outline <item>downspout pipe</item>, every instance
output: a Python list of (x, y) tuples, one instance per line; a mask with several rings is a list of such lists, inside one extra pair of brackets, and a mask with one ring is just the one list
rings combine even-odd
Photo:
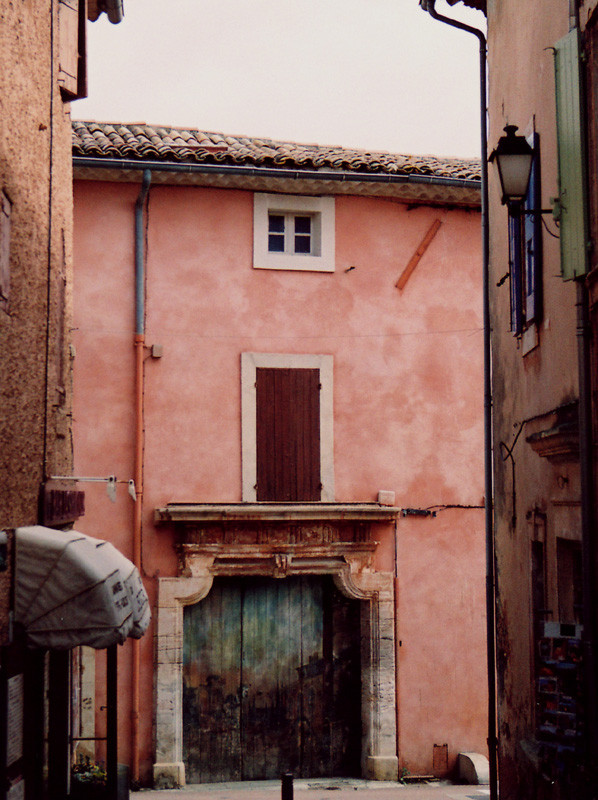
[[(596, 499), (594, 465), (594, 447), (592, 421), (591, 339), (592, 335), (589, 307), (589, 294), (585, 275), (576, 281), (579, 400), (579, 429), (580, 451), (582, 570), (582, 592), (583, 652), (586, 731), (586, 780), (589, 797), (598, 777), (598, 694), (596, 683), (598, 664), (597, 644), (598, 638), (596, 615), (597, 601), (596, 578)], [(580, 28), (578, 0), (569, 0), (569, 30)], [(585, 213), (589, 207), (587, 177), (586, 169), (586, 183), (584, 187)], [(586, 94), (585, 73), (581, 70), (582, 92)], [(584, 135), (583, 150), (587, 159), (588, 137)], [(587, 249), (584, 274), (589, 271), (589, 250)], [(586, 130), (586, 120), (581, 130)]]
[(588, 786), (595, 780), (598, 769), (598, 694), (596, 684), (597, 659), (596, 654), (596, 592), (595, 581), (596, 547), (594, 539), (595, 523), (595, 504), (591, 407), (591, 360), (590, 346), (591, 326), (589, 316), (588, 290), (584, 278), (577, 281), (577, 322), (579, 389), (579, 422), (581, 501), (582, 547), (583, 662), (584, 674), (586, 733), (586, 766)]
[(143, 208), (149, 191), (151, 180), (151, 171), (148, 169), (144, 169), (141, 188), (135, 204), (135, 331), (136, 335), (144, 335), (144, 318), (145, 314), (144, 291), (144, 247), (143, 224)]
[(43, 398), (42, 461), (41, 480), (46, 481), (49, 472), (48, 465), (49, 456), (48, 447), (49, 400), (50, 342), (51, 312), (51, 292), (53, 272), (53, 218), (54, 196), (53, 180), (54, 174), (54, 125), (55, 63), (55, 43), (56, 37), (54, 4), (50, 2), (50, 58), (49, 71), (50, 75), (49, 98), (49, 151), (48, 174), (48, 223), (46, 249), (46, 309)]
[(498, 799), (496, 679), (495, 610), (495, 568), (493, 500), (492, 432), (491, 340), (489, 282), (489, 216), (487, 142), (487, 44), (485, 35), (478, 29), (440, 14), (435, 9), (435, 0), (420, 0), (420, 6), (438, 21), (476, 36), (479, 42), (480, 120), (481, 142), (481, 203), (483, 292), (484, 426), (485, 522), (486, 564), (487, 668), (488, 672), (488, 738), (490, 797), (494, 800)]
[[(135, 359), (135, 430), (134, 477), (136, 496), (134, 507), (133, 546), (133, 562), (141, 574), (141, 543), (143, 496), (144, 409), (143, 404), (145, 339), (145, 277), (144, 226), (144, 207), (149, 191), (151, 180), (151, 171), (145, 169), (139, 194), (135, 203), (134, 220), (135, 272), (135, 333), (134, 337)], [(134, 786), (139, 785), (139, 716), (140, 694), (139, 686), (140, 670), (140, 641), (136, 638), (132, 642), (133, 651), (132, 655), (131, 742), (131, 781)]]
[[(398, 523), (395, 519), (394, 532), (394, 573), (393, 586), (394, 594), (393, 598), (394, 602), (394, 622), (395, 668), (394, 672), (395, 678), (395, 724), (396, 728), (395, 737), (395, 747), (397, 759), (397, 764), (399, 764), (401, 742), (400, 731), (401, 726), (400, 711), (399, 672), (399, 662), (400, 664), (399, 652), (401, 645), (399, 637), (399, 613), (400, 609), (399, 596), (398, 559)], [(401, 778), (400, 770), (398, 777)]]

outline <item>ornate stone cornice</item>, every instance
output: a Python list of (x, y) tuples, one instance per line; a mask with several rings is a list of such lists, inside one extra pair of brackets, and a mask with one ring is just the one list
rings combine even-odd
[(394, 521), (401, 511), (398, 507), (382, 506), (376, 503), (273, 503), (257, 502), (253, 503), (172, 503), (155, 510), (154, 517), (156, 523), (184, 523), (189, 524), (210, 522), (231, 523), (240, 522), (319, 521), (351, 521), (384, 522)]

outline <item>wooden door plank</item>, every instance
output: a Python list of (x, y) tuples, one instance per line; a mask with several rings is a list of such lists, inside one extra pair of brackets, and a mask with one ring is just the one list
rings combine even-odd
[(241, 779), (240, 758), (240, 704), (238, 695), (240, 654), (240, 597), (228, 581), (216, 582), (206, 600), (184, 609), (183, 704), (183, 734), (184, 756), (189, 782), (212, 782)]
[(242, 710), (243, 779), (275, 779), (293, 767), (292, 726), (293, 719), (291, 701), (299, 657), (297, 653), (297, 631), (293, 635), (294, 619), (290, 590), (294, 581), (280, 581), (265, 578), (249, 581), (244, 594), (243, 617), (243, 682), (246, 687)]
[(189, 783), (255, 779), (277, 779), (287, 771), (298, 777), (352, 776), (359, 774), (360, 742), (359, 603), (342, 597), (328, 577), (308, 576), (280, 580), (264, 577), (235, 579), (217, 578), (207, 599), (184, 611), (183, 716), (185, 761)]
[(288, 582), (288, 622), (287, 626), (288, 634), (288, 668), (286, 672), (281, 678), (286, 680), (286, 684), (281, 681), (281, 691), (286, 691), (288, 713), (287, 732), (290, 751), (287, 755), (287, 767), (285, 771), (290, 772), (298, 777), (302, 777), (301, 766), (302, 715), (303, 708), (301, 687), (300, 668), (302, 663), (301, 640), (301, 598), (302, 590), (300, 578), (295, 578)]
[(301, 673), (302, 681), (301, 691), (303, 704), (302, 715), (302, 739), (301, 748), (302, 764), (301, 768), (302, 776), (321, 777), (327, 775), (327, 766), (322, 755), (322, 748), (324, 744), (324, 711), (322, 703), (325, 666), (323, 656), (322, 578), (301, 578), (301, 639), (302, 661)]
[[(359, 775), (361, 744), (361, 705), (359, 701), (361, 694), (361, 663), (360, 604), (341, 595), (334, 586), (332, 590), (332, 616), (333, 676), (332, 705), (330, 721), (331, 735), (331, 771), (335, 774), (351, 777)], [(347, 703), (345, 698), (352, 698), (355, 702)]]

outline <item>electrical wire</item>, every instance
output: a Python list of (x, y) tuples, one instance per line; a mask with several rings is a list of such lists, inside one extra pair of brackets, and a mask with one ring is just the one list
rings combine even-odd
[(554, 238), (559, 239), (560, 239), (560, 235), (553, 232), (549, 229), (546, 220), (541, 216), (540, 218), (545, 229), (548, 234)]

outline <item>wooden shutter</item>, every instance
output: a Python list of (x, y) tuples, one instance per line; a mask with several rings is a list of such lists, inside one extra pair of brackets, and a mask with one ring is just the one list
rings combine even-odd
[(581, 82), (579, 30), (574, 29), (554, 46), (555, 64), (557, 128), (559, 183), (561, 270), (563, 279), (570, 279), (588, 273), (588, 232), (585, 181), (585, 161)]
[[(525, 304), (525, 320), (528, 324), (533, 322), (537, 323), (541, 320), (542, 312), (542, 225), (540, 213), (525, 214), (524, 221)], [(524, 210), (530, 212), (539, 212), (541, 207), (540, 161), (539, 135), (534, 133), (532, 145), (534, 154), (528, 191), (524, 205)]]
[(0, 195), (0, 307), (7, 312), (8, 308), (10, 289), (10, 235), (12, 206), (10, 201), (3, 191)]
[(321, 497), (320, 456), (320, 378), (318, 369), (297, 369), (257, 368), (256, 373), (257, 496), (257, 501), (319, 501)]
[(72, 100), (87, 96), (86, 41), (86, 29), (87, 7), (86, 0), (59, 0), (58, 6), (59, 22), (59, 66), (58, 81), (65, 99)]
[(509, 236), (509, 266), (510, 288), (511, 326), (511, 331), (516, 335), (521, 335), (523, 328), (523, 309), (522, 305), (523, 293), (522, 257), (521, 236), (521, 216), (509, 216), (508, 224)]
[(59, 18), (59, 83), (63, 91), (69, 95), (73, 96), (77, 94), (78, 50), (78, 34), (79, 30), (78, 7), (78, 0), (59, 0), (58, 8)]

